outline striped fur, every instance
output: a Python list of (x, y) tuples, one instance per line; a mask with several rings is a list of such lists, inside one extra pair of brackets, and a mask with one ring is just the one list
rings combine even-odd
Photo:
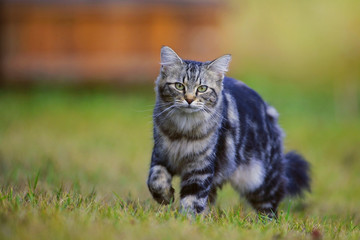
[(309, 168), (308, 163), (299, 155), (292, 153), (284, 155), (282, 147), (283, 133), (277, 122), (278, 114), (275, 108), (266, 104), (257, 93), (241, 82), (224, 76), (227, 70), (231, 58), (229, 54), (210, 62), (199, 62), (183, 60), (169, 47), (163, 47), (161, 51), (161, 70), (156, 82), (156, 89), (157, 97), (153, 115), (154, 125), (154, 145), (148, 182), (149, 190), (157, 202), (165, 204), (169, 203), (174, 196), (174, 190), (171, 185), (173, 175), (179, 175), (181, 179), (180, 204), (184, 211), (194, 213), (202, 213), (206, 208), (208, 202), (214, 203), (216, 199), (216, 192), (225, 182), (230, 182), (234, 189), (247, 199), (257, 211), (272, 216), (276, 215), (278, 204), (286, 194), (293, 195), (301, 194), (304, 189), (310, 189), (309, 183), (310, 179), (308, 174)]

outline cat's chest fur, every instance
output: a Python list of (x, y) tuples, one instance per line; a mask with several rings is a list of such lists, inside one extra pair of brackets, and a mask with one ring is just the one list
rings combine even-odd
[(206, 124), (207, 118), (203, 114), (183, 115), (180, 113), (162, 121), (162, 125), (158, 125), (158, 129), (162, 150), (167, 156), (167, 160), (172, 169), (179, 174), (185, 169), (188, 164), (196, 165), (196, 161), (202, 161), (196, 157), (211, 150), (211, 144), (217, 141), (216, 127), (208, 124)]

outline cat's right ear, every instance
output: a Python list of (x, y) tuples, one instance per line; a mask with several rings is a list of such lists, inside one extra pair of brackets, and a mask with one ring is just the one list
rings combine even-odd
[(167, 46), (163, 46), (161, 49), (161, 63), (162, 67), (166, 67), (164, 68), (171, 67), (180, 66), (183, 62), (183, 61), (171, 48)]
[(208, 64), (208, 69), (209, 69), (215, 72), (223, 75), (224, 74), (228, 71), (230, 60), (231, 62), (231, 55), (229, 54), (222, 56), (212, 61)]

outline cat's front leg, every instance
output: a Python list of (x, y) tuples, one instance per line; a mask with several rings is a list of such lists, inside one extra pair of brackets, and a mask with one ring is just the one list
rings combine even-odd
[(150, 170), (148, 180), (147, 182), (149, 190), (153, 197), (158, 203), (163, 204), (169, 204), (174, 198), (174, 190), (171, 184), (172, 178), (171, 174), (168, 171), (164, 166), (160, 165), (155, 165), (150, 168)]
[(180, 206), (183, 211), (196, 214), (201, 213), (206, 209), (209, 195), (214, 175), (212, 167), (207, 166), (201, 169), (187, 171), (187, 172), (182, 174), (181, 179)]

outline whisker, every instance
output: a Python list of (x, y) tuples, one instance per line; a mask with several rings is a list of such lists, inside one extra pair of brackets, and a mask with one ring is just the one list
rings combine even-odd
[(212, 114), (216, 116), (217, 117), (221, 118), (222, 116), (222, 114), (216, 111), (217, 110), (213, 111), (208, 107), (206, 105), (202, 106), (204, 107), (204, 109), (208, 114)]
[(171, 106), (166, 108), (161, 112), (155, 115), (154, 116), (154, 117), (158, 117), (169, 110), (170, 110), (176, 106), (173, 105)]

